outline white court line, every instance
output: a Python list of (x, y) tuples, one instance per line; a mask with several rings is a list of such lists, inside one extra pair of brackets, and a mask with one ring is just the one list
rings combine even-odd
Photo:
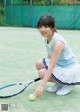
[[(25, 72), (16, 73), (18, 79), (22, 78), (18, 76), (22, 75), (23, 73), (24, 75), (23, 76), (23, 77), (27, 75), (33, 74), (37, 73), (35, 74), (38, 74), (36, 70), (28, 70), (30, 71), (26, 71), (25, 74), (24, 73)], [(2, 76), (0, 73), (0, 80), (4, 78), (4, 76), (9, 76), (9, 80), (11, 75), (11, 79), (14, 74), (10, 75), (6, 74), (2, 74)]]
[(43, 53), (44, 54), (46, 52), (39, 51), (35, 51), (28, 49), (26, 50), (14, 48), (6, 47), (8, 48), (2, 47), (1, 46), (0, 50), (10, 50), (15, 51), (26, 52), (35, 53), (42, 54)]

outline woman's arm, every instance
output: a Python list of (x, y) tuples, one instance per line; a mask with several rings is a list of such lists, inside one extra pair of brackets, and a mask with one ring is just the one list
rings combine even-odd
[(47, 71), (46, 72), (46, 73), (41, 83), (35, 92), (37, 97), (41, 96), (43, 90), (46, 84), (49, 79), (54, 68), (60, 54), (64, 48), (64, 44), (60, 41), (58, 41), (55, 45), (54, 47), (50, 61), (50, 64)]

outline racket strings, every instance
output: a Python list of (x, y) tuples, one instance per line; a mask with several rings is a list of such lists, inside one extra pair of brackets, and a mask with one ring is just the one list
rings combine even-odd
[(26, 86), (22, 84), (23, 85), (15, 85), (7, 87), (4, 88), (0, 90), (0, 96), (3, 96), (1, 97), (6, 96), (11, 96), (17, 94), (25, 89), (27, 86)]
[(27, 82), (16, 83), (7, 85), (0, 88), (0, 98), (6, 98), (10, 97), (15, 96), (23, 92), (28, 86), (34, 82), (38, 81), (39, 79), (40, 81), (40, 78), (36, 78), (36, 79), (29, 81), (26, 83)]

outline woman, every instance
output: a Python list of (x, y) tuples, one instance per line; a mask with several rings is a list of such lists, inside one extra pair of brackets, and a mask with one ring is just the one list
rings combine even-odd
[(48, 92), (53, 92), (57, 94), (58, 95), (65, 95), (69, 93), (73, 90), (74, 85), (80, 85), (80, 67), (75, 56), (72, 51), (65, 39), (57, 33), (54, 19), (52, 16), (42, 16), (39, 21), (38, 24), (38, 28), (40, 32), (45, 39), (45, 43), (47, 50), (47, 54), (48, 54), (47, 58), (40, 60), (39, 59), (36, 63), (36, 67), (39, 73), (39, 76), (42, 80), (39, 86), (36, 90), (35, 93), (36, 97), (37, 97), (41, 96), (45, 86), (48, 81), (56, 83), (53, 86), (47, 89)]

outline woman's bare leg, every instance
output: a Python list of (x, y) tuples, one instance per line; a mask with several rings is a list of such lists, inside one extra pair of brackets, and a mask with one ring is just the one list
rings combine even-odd
[[(39, 76), (42, 80), (43, 79), (45, 74), (46, 74), (46, 70), (42, 60), (38, 60), (36, 63), (36, 67), (38, 71)], [(47, 81), (52, 82), (56, 82), (51, 78)]]

